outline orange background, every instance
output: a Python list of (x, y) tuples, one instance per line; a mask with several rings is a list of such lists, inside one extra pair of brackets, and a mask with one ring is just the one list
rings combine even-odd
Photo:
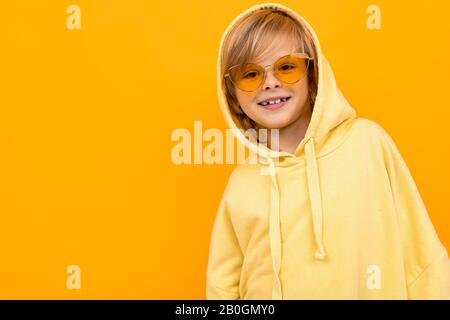
[[(194, 120), (203, 120), (203, 128), (226, 128), (217, 101), (215, 70), (219, 41), (223, 31), (234, 17), (258, 1), (114, 1), (110, 0), (72, 1), (3, 1), (0, 12), (0, 34), (2, 41), (0, 65), (0, 298), (127, 299), (204, 299), (205, 275), (211, 229), (216, 210), (232, 165), (174, 165), (171, 161), (171, 132), (177, 128), (193, 129)], [(296, 0), (281, 2), (302, 14), (316, 30), (324, 51), (334, 70), (338, 84), (358, 115), (378, 122), (394, 138), (414, 177), (441, 240), (450, 250), (448, 183), (450, 179), (449, 104), (450, 44), (449, 3), (445, 1), (428, 1), (418, 4), (406, 1)], [(81, 290), (66, 289), (66, 267), (72, 264), (81, 266)], [(81, 7), (81, 30), (68, 30), (66, 7), (75, 3)], [(381, 7), (381, 30), (368, 30), (366, 9), (371, 3)]]

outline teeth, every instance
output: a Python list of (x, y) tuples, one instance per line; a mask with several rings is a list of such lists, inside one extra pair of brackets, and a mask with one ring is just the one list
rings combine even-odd
[(278, 103), (287, 101), (287, 98), (281, 98), (273, 100), (265, 101), (261, 103), (260, 104), (264, 106), (269, 105), (278, 104)]

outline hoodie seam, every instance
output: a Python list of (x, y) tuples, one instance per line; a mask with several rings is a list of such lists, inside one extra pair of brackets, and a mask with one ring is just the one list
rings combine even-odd
[[(359, 123), (361, 118), (354, 118), (354, 123), (348, 131), (340, 140), (335, 143), (335, 146), (325, 153), (320, 154), (315, 158), (320, 159), (327, 157), (336, 151), (347, 142), (352, 135), (355, 129), (355, 126)], [(299, 162), (297, 163), (304, 166), (306, 163), (306, 158)], [(283, 167), (282, 165), (279, 167)], [(317, 138), (312, 137), (315, 139)]]
[(354, 118), (353, 122), (354, 122), (352, 126), (351, 124), (351, 127), (342, 139), (336, 143), (336, 145), (330, 150), (323, 154), (318, 156), (317, 159), (320, 159), (325, 157), (331, 154), (336, 151), (347, 142), (352, 135), (355, 127), (359, 122), (360, 118)]
[(446, 254), (446, 250), (444, 249), (440, 256), (438, 257), (431, 262), (426, 265), (418, 274), (407, 286), (409, 288), (410, 288), (420, 279), (422, 275), (426, 273), (430, 267), (438, 263)]

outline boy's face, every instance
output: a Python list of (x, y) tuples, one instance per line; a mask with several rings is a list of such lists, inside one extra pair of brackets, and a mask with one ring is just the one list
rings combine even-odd
[[(247, 92), (236, 88), (236, 95), (239, 103), (246, 115), (254, 121), (261, 127), (271, 129), (281, 129), (288, 126), (293, 123), (304, 115), (311, 112), (308, 103), (308, 81), (307, 76), (295, 83), (291, 84), (287, 84), (282, 82), (275, 77), (271, 68), (266, 68), (266, 76), (264, 81), (258, 89), (252, 92)], [(275, 41), (270, 51), (263, 56), (260, 60), (254, 62), (263, 66), (272, 65), (281, 57), (296, 52), (295, 48), (289, 38), (282, 38)], [(275, 105), (271, 105), (263, 106), (258, 103), (273, 97), (291, 97), (286, 102)]]

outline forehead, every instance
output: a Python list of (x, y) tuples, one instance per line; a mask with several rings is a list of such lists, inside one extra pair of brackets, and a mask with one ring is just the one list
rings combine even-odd
[(298, 51), (297, 41), (291, 37), (285, 36), (281, 36), (274, 39), (263, 53), (259, 57), (252, 59), (254, 63), (257, 63), (262, 65), (266, 65), (273, 64), (277, 59), (281, 57), (289, 54)]

